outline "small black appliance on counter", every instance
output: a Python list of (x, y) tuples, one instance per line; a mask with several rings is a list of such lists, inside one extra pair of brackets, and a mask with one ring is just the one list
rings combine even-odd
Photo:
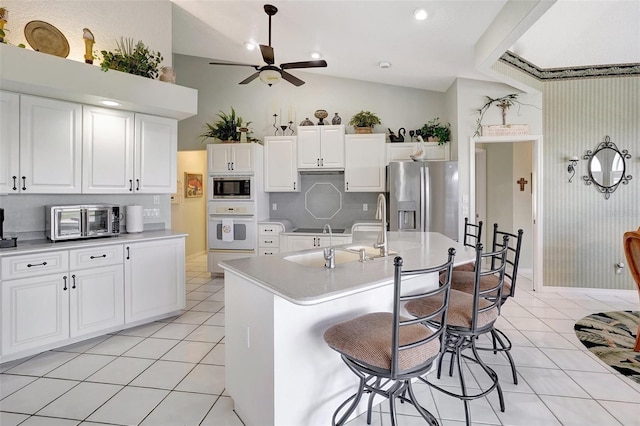
[(17, 237), (6, 238), (5, 240), (3, 231), (4, 213), (4, 209), (0, 207), (0, 248), (7, 248), (16, 247), (17, 245)]

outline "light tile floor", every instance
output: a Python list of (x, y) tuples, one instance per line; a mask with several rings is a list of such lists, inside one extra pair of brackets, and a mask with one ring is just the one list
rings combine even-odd
[[(182, 315), (0, 365), (0, 425), (46, 426), (90, 425), (243, 425), (232, 409), (233, 403), (224, 390), (224, 284), (221, 278), (211, 279), (206, 270), (205, 256), (187, 262), (187, 307)], [(514, 342), (513, 356), (518, 366), (519, 385), (513, 385), (508, 364), (501, 355), (483, 351), (484, 358), (499, 375), (505, 396), (506, 412), (500, 412), (496, 392), (471, 402), (471, 414), (475, 425), (585, 425), (604, 426), (615, 425), (640, 426), (640, 385), (615, 372), (590, 353), (576, 338), (573, 329), (575, 321), (590, 313), (615, 310), (638, 310), (637, 301), (600, 293), (532, 292), (530, 281), (520, 278), (516, 297), (504, 306), (498, 325)], [(464, 411), (461, 402), (425, 385), (416, 385), (420, 400), (439, 420), (443, 426), (464, 425)], [(398, 403), (399, 425), (404, 426), (425, 424), (412, 406)], [(470, 388), (479, 388), (487, 382), (477, 365), (469, 364), (465, 366)], [(387, 404), (375, 407), (372, 425), (390, 425)], [(454, 392), (459, 382), (445, 374), (438, 381), (432, 373), (429, 379)], [(366, 419), (362, 416), (350, 422), (349, 426), (366, 425)]]

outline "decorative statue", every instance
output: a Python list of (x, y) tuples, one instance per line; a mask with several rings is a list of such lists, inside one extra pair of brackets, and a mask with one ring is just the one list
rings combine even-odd
[(87, 28), (83, 28), (83, 37), (85, 45), (85, 53), (84, 57), (85, 59), (85, 63), (89, 64), (93, 64), (93, 55), (92, 51), (95, 40), (93, 33)]

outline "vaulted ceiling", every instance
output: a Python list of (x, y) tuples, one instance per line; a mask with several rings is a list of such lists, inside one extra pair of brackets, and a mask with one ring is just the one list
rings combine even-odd
[[(640, 2), (636, 0), (522, 0), (346, 1), (269, 0), (280, 10), (272, 19), (272, 41), (276, 63), (311, 60), (311, 52), (321, 52), (329, 67), (310, 71), (328, 75), (444, 92), (457, 77), (490, 80), (478, 63), (478, 46), (489, 32), (511, 42), (503, 47), (542, 69), (630, 63), (640, 64)], [(261, 65), (260, 50), (247, 51), (243, 43), (268, 44), (268, 18), (263, 9), (264, 1), (234, 0), (173, 0), (173, 52), (216, 60)], [(538, 10), (515, 23), (512, 14), (504, 14), (506, 8), (529, 7), (535, 3)], [(424, 8), (429, 15), (425, 21), (414, 20), (414, 10)], [(250, 75), (254, 69), (237, 66), (238, 81)], [(390, 62), (390, 68), (380, 68), (380, 62)], [(202, 72), (216, 72), (214, 65)]]

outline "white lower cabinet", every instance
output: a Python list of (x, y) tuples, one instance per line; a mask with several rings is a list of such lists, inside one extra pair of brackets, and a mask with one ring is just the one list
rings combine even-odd
[(2, 352), (3, 356), (63, 341), (69, 338), (69, 277), (65, 274), (51, 274), (42, 276), (3, 281), (2, 286)]
[(70, 277), (70, 301), (69, 306), (70, 318), (70, 337), (76, 337), (124, 324), (124, 303), (123, 266), (121, 264), (77, 271), (72, 271)]
[[(309, 235), (299, 236), (283, 235), (282, 238), (286, 252), (290, 252), (306, 250), (317, 248), (330, 247), (330, 240), (329, 236), (325, 234), (319, 234), (317, 235)], [(333, 246), (351, 243), (351, 236), (334, 236), (331, 239), (331, 243)]]
[(184, 309), (185, 300), (184, 238), (175, 237), (133, 243), (90, 246), (83, 248), (1, 257), (0, 304), (1, 333), (0, 363), (81, 340), (83, 335), (89, 337), (126, 327), (127, 323), (133, 323)]
[(264, 222), (262, 223), (258, 223), (258, 255), (260, 256), (276, 254), (280, 252), (280, 233), (284, 232), (284, 227), (281, 223)]
[(132, 322), (141, 320), (169, 312), (183, 309), (185, 305), (185, 289), (184, 238), (178, 239), (166, 239), (135, 243), (125, 244), (125, 264), (124, 268), (125, 274), (124, 286), (125, 290), (125, 322)]

